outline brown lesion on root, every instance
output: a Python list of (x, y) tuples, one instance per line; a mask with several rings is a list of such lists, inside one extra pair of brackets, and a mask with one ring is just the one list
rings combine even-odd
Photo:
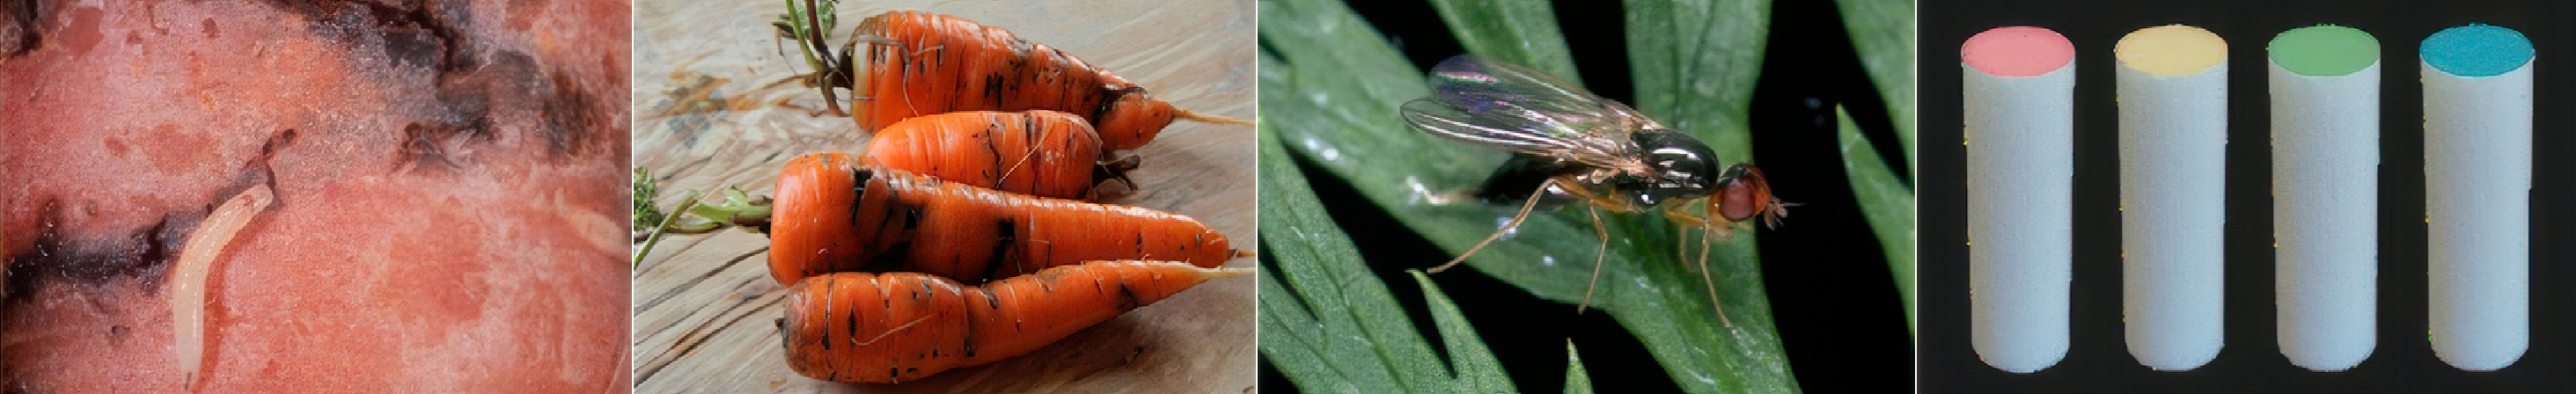
[(42, 47), (43, 39), (37, 0), (0, 0), (0, 61), (31, 52)]
[(372, 37), (382, 41), (385, 56), (400, 64), (429, 66), (443, 73), (471, 70), (479, 65), (474, 56), (475, 46), (467, 33), (474, 24), (467, 2), (434, 2), (391, 0), (269, 0), (277, 8), (304, 16), (312, 21), (311, 29), (314, 34), (354, 45)]
[(204, 212), (166, 214), (154, 225), (106, 237), (80, 237), (66, 233), (66, 206), (58, 197), (42, 203), (39, 213), (42, 230), (28, 247), (7, 254), (7, 294), (3, 298), (12, 303), (31, 301), (40, 284), (64, 283), (95, 287), (120, 279), (133, 278), (157, 278), (166, 268), (191, 228), (203, 217)]
[(464, 160), (453, 152), (469, 143), (488, 143), (495, 138), (490, 131), (490, 119), (486, 116), (474, 116), (463, 122), (414, 122), (406, 124), (400, 131), (400, 142), (393, 165), (397, 172), (443, 174), (452, 173), (463, 168)]
[[(275, 190), (275, 172), (271, 162), (279, 152), (293, 145), (298, 137), (298, 130), (289, 128), (277, 131), (264, 141), (260, 149), (260, 153), (244, 165), (234, 184), (226, 187), (212, 197), (206, 207), (208, 213), (225, 200), (244, 191), (257, 186), (265, 185)], [(271, 207), (285, 204), (286, 200), (282, 195), (276, 197)]]
[(611, 125), (605, 119), (597, 98), (582, 88), (580, 83), (565, 72), (557, 71), (550, 76), (551, 92), (543, 97), (542, 112), (544, 127), (540, 130), (548, 144), (548, 152), (557, 158), (571, 158), (585, 156), (595, 150), (594, 146)]
[(535, 108), (530, 128), (544, 143), (548, 156), (559, 159), (585, 156), (603, 149), (600, 142), (615, 130), (602, 109), (602, 102), (566, 70), (548, 68), (524, 52), (483, 45), (471, 32), (476, 23), (465, 3), (388, 0), (270, 0), (277, 7), (313, 20), (311, 33), (355, 47), (377, 42), (393, 67), (424, 67), (434, 71), (435, 97), (422, 120), (399, 127), (401, 142), (393, 165), (400, 171), (455, 171), (474, 164), (460, 154), (465, 144), (496, 142), (494, 106)]
[[(270, 159), (297, 140), (297, 130), (283, 129), (274, 133), (262, 143), (258, 153), (241, 167), (233, 183), (207, 195), (205, 203), (199, 206), (165, 213), (152, 225), (107, 237), (84, 237), (65, 232), (65, 228), (80, 226), (72, 217), (78, 206), (69, 206), (59, 197), (44, 198), (38, 213), (41, 231), (28, 247), (0, 254), (0, 265), (8, 269), (6, 293), (0, 295), (0, 300), (20, 302), (29, 301), (40, 283), (68, 283), (96, 287), (118, 279), (139, 278), (150, 284), (158, 283), (185, 244), (187, 238), (216, 207), (229, 197), (258, 186), (276, 187)], [(281, 197), (271, 208), (285, 203)], [(157, 284), (145, 287), (159, 288)]]
[[(245, 163), (236, 174), (234, 182), (207, 195), (203, 205), (165, 213), (152, 225), (104, 237), (82, 236), (67, 232), (66, 228), (81, 226), (77, 219), (79, 206), (67, 203), (60, 197), (43, 198), (38, 213), (40, 231), (33, 242), (21, 249), (4, 253), (8, 284), (0, 299), (15, 302), (30, 301), (41, 283), (65, 283), (96, 287), (121, 279), (142, 279), (151, 288), (161, 288), (157, 284), (185, 244), (187, 238), (213, 210), (227, 198), (257, 186), (275, 187), (270, 159), (294, 143), (298, 133), (293, 128), (276, 131), (263, 142), (257, 154)], [(285, 203), (282, 197), (276, 204)]]

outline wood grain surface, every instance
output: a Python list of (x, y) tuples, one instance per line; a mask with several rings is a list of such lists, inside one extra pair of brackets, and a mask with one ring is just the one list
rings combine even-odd
[[(925, 380), (891, 385), (848, 384), (807, 379), (786, 368), (774, 321), (782, 316), (783, 289), (766, 274), (765, 236), (730, 231), (668, 237), (633, 270), (633, 362), (636, 393), (883, 392), (1034, 392), (1249, 393), (1254, 386), (1253, 277), (1222, 278), (1085, 330), (1032, 354), (983, 366), (950, 371)], [(635, 4), (633, 161), (662, 180), (661, 207), (677, 206), (682, 190), (737, 186), (759, 196), (770, 192), (783, 162), (806, 153), (862, 151), (869, 135), (847, 118), (819, 116), (805, 110), (758, 104), (708, 112), (709, 98), (761, 104), (782, 99), (802, 107), (821, 108), (820, 95), (809, 89), (762, 87), (807, 70), (793, 48), (775, 40), (769, 21), (786, 11), (780, 1), (704, 0), (644, 0)], [(1254, 111), (1254, 3), (1246, 0), (1202, 1), (957, 1), (841, 2), (835, 46), (861, 18), (893, 10), (917, 10), (963, 17), (1056, 47), (1150, 89), (1156, 97), (1198, 113), (1251, 119)], [(1170, 126), (1151, 146), (1132, 152), (1144, 158), (1136, 192), (1103, 200), (1189, 215), (1230, 236), (1240, 249), (1255, 250), (1253, 128), (1182, 121)], [(1252, 266), (1249, 258), (1228, 265)]]

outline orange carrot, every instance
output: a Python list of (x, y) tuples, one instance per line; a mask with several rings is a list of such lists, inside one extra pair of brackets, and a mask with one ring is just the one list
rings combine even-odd
[(1145, 209), (1021, 195), (970, 186), (885, 167), (848, 154), (828, 153), (793, 158), (782, 171), (772, 208), (770, 266), (774, 279), (784, 284), (821, 273), (859, 271), (873, 260), (883, 259), (902, 264), (893, 270), (927, 273), (974, 283), (1055, 266), (1094, 260), (1149, 259), (1184, 261), (1211, 268), (1236, 255), (1224, 236), (1187, 217)]
[(1142, 147), (1175, 118), (1224, 123), (1248, 123), (1237, 119), (1196, 115), (1150, 97), (1143, 88), (1054, 48), (1017, 37), (1009, 31), (950, 16), (900, 10), (871, 17), (860, 22), (855, 34), (869, 38), (865, 57), (854, 64), (853, 94), (860, 96), (853, 117), (862, 128), (878, 130), (906, 118), (953, 111), (982, 110), (1017, 111), (1039, 108), (1076, 114), (1091, 121), (1111, 150), (1130, 150)]
[(974, 186), (1046, 197), (1078, 199), (1091, 198), (1096, 174), (1104, 180), (1119, 177), (1126, 167), (1102, 163), (1108, 158), (1094, 129), (1078, 116), (1056, 111), (1034, 110), (1025, 112), (954, 112), (910, 118), (877, 130), (865, 156), (881, 165)]
[(779, 324), (790, 368), (810, 378), (845, 382), (890, 383), (915, 380), (954, 368), (979, 365), (1028, 353), (1131, 309), (1155, 303), (1210, 279), (1250, 273), (1244, 268), (1204, 268), (1180, 262), (1104, 261), (1056, 267), (979, 286), (967, 286), (942, 277), (916, 273), (836, 273), (803, 279), (785, 299), (786, 314)]

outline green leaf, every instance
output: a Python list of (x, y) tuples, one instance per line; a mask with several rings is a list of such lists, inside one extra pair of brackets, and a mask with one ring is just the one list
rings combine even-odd
[[(1916, 164), (1911, 156), (1916, 148), (1915, 131), (1915, 38), (1914, 3), (1909, 0), (1836, 0), (1847, 33), (1852, 38), (1862, 64), (1883, 99), (1900, 146), (1906, 174), (1915, 174)], [(1881, 241), (1897, 284), (1911, 333), (1914, 322), (1914, 252), (1915, 242), (1913, 190), (1901, 182), (1869, 143), (1859, 133), (1848, 114), (1838, 109), (1842, 128), (1838, 137), (1844, 150), (1846, 167), (1866, 218)]]
[(1577, 70), (1554, 16), (1554, 10), (1549, 2), (1541, 0), (1432, 0), (1431, 2), (1467, 51), (1486, 58), (1531, 67), (1582, 87)]
[(1718, 157), (1750, 161), (1750, 136), (1744, 124), (1752, 91), (1762, 63), (1770, 6), (1766, 0), (1627, 0), (1625, 17), (1632, 74), (1636, 96), (1635, 107), (1676, 130), (1691, 133), (1716, 150)]
[[(1797, 392), (1765, 298), (1749, 227), (1740, 226), (1715, 247), (1703, 271), (1697, 258), (1699, 238), (1653, 213), (1602, 213), (1607, 245), (1582, 208), (1534, 215), (1511, 235), (1482, 250), (1468, 265), (1544, 298), (1569, 303), (1586, 303), (1611, 315), (1642, 342), (1683, 390), (1693, 393)], [(1498, 228), (1515, 209), (1483, 205), (1461, 197), (1507, 156), (1502, 152), (1434, 138), (1407, 127), (1396, 111), (1403, 102), (1428, 95), (1421, 73), (1341, 3), (1321, 0), (1263, 0), (1259, 30), (1271, 54), (1260, 69), (1262, 124), (1278, 141), (1326, 171), (1312, 175), (1342, 177), (1370, 201), (1385, 208), (1411, 229), (1454, 253), (1463, 251)], [(1696, 135), (1736, 162), (1748, 159), (1742, 118), (1758, 65), (1766, 4), (1740, 2), (1630, 5), (1631, 53), (1639, 83), (1640, 111)], [(1730, 325), (1721, 324), (1705, 281), (1712, 280)], [(1302, 187), (1265, 185), (1265, 191), (1306, 190)], [(1265, 237), (1274, 232), (1266, 223), (1280, 218), (1264, 211)], [(1640, 38), (1642, 30), (1673, 36)], [(1305, 261), (1279, 254), (1279, 262)], [(1264, 242), (1275, 247), (1296, 242)]]
[(653, 200), (659, 196), (658, 182), (645, 167), (635, 167), (633, 173), (630, 198), (632, 202), (632, 227), (649, 229), (662, 223), (665, 214), (654, 204)]
[[(789, 11), (771, 23), (779, 32), (780, 38), (795, 40), (802, 57), (810, 68), (819, 73), (836, 67), (828, 61), (834, 55), (829, 52), (829, 34), (837, 28), (836, 2), (829, 0), (783, 0)], [(833, 81), (821, 81), (827, 95)], [(848, 57), (845, 52), (839, 57)], [(810, 9), (803, 6), (814, 5)]]
[(673, 220), (685, 216), (678, 213), (688, 211), (697, 205), (701, 194), (695, 190), (689, 190), (684, 193), (681, 205), (673, 210), (673, 214), (665, 215), (662, 221), (651, 226), (651, 231), (647, 234), (643, 243), (637, 247), (630, 261), (630, 266), (639, 265), (642, 259), (647, 256), (663, 237), (667, 231), (673, 224)]
[[(1426, 277), (1416, 277), (1429, 299), (1435, 320), (1449, 350), (1448, 363), (1433, 354), (1428, 343), (1380, 279), (1370, 273), (1349, 237), (1333, 223), (1276, 138), (1270, 122), (1260, 122), (1261, 201), (1259, 205), (1262, 258), (1269, 267), (1259, 271), (1260, 350), (1275, 368), (1307, 393), (1490, 393), (1515, 391), (1503, 371), (1451, 302)], [(1265, 57), (1264, 66), (1276, 64)]]
[(1916, 58), (1914, 4), (1913, 0), (1836, 0), (1849, 36), (1853, 39), (1861, 61), (1884, 101), (1901, 147), (1903, 159), (1907, 164), (1906, 174), (1914, 174), (1915, 166), (1911, 156), (1915, 149), (1915, 76), (1914, 62)]
[(1911, 334), (1914, 322), (1914, 265), (1916, 241), (1914, 191), (1897, 178), (1872, 145), (1862, 137), (1847, 111), (1838, 107), (1838, 139), (1844, 159), (1845, 168), (1863, 214), (1882, 246), (1898, 289)]
[[(782, 38), (800, 38), (818, 30), (822, 34), (815, 37), (821, 39), (837, 28), (836, 2), (831, 0), (812, 1), (782, 0), (787, 4), (788, 13), (781, 16), (771, 24), (781, 30)], [(803, 6), (809, 1), (815, 4), (814, 9), (819, 9), (821, 13), (815, 14)], [(811, 23), (819, 23), (820, 28), (816, 28)], [(807, 18), (811, 14), (818, 18)]]
[(1593, 393), (1589, 378), (1573, 343), (1569, 338), (1567, 345), (1568, 363), (1569, 365), (1565, 382), (1565, 394), (1589, 394)]
[(1485, 389), (1511, 390), (1513, 383), (1504, 373), (1499, 363), (1465, 318), (1461, 310), (1421, 270), (1408, 270), (1424, 294), (1445, 348), (1449, 350), (1448, 359), (1459, 366), (1480, 366), (1480, 368), (1459, 368), (1456, 372), (1463, 386), (1458, 388), (1479, 391), (1452, 391), (1457, 392), (1481, 392)]

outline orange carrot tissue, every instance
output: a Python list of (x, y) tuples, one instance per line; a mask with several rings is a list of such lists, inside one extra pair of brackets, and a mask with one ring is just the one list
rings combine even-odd
[(868, 270), (870, 263), (883, 259), (901, 265), (880, 270), (921, 272), (973, 283), (1035, 271), (1049, 267), (1098, 260), (1141, 259), (1181, 261), (1204, 267), (1214, 267), (1237, 255), (1223, 235), (1188, 217), (1146, 209), (1022, 195), (957, 183), (886, 167), (849, 154), (823, 153), (791, 159), (781, 173), (772, 210), (770, 265), (772, 275), (781, 285), (824, 273)]
[(789, 365), (798, 373), (815, 379), (865, 383), (892, 383), (915, 380), (954, 368), (978, 365), (1025, 354), (1132, 309), (1157, 302), (1210, 279), (1250, 273), (1244, 268), (1207, 268), (1176, 262), (1106, 261), (1056, 267), (980, 286), (967, 286), (942, 277), (915, 273), (837, 273), (807, 278), (797, 284), (785, 300), (786, 316), (779, 323)]
[(956, 111), (1015, 111), (1042, 109), (1071, 113), (1089, 120), (1112, 150), (1133, 150), (1146, 144), (1175, 119), (1220, 123), (1249, 123), (1238, 119), (1198, 115), (1151, 97), (1144, 88), (1054, 48), (1018, 37), (1009, 31), (950, 16), (899, 10), (862, 20), (855, 34), (868, 45), (863, 58), (854, 62), (852, 89), (858, 101), (853, 116), (861, 128), (879, 130), (907, 118)]
[(905, 119), (876, 131), (865, 155), (881, 165), (973, 186), (1052, 198), (1085, 199), (1092, 197), (1095, 185), (1110, 179), (1125, 179), (1124, 172), (1133, 168), (1133, 162), (1112, 161), (1093, 127), (1076, 115), (1056, 111), (1036, 110), (1021, 112), (952, 112)]

